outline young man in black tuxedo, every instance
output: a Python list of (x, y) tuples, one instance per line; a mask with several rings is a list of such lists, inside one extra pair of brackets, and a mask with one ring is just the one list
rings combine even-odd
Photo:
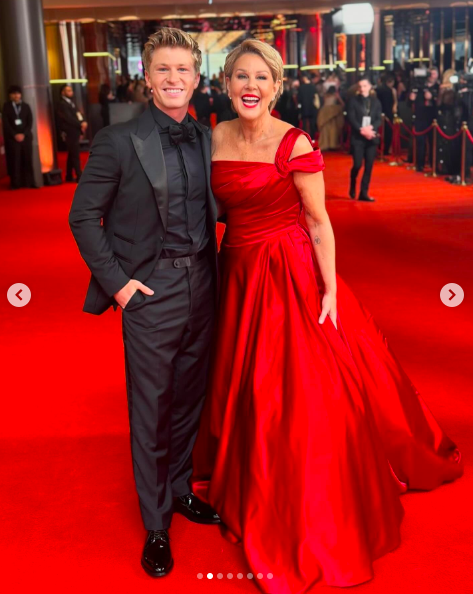
[(21, 87), (14, 85), (8, 89), (9, 101), (4, 104), (2, 114), (7, 170), (10, 179), (11, 189), (17, 189), (23, 187), (35, 187), (34, 179), (32, 155), (32, 141), (33, 137), (32, 133), (33, 119), (31, 108), (28, 104), (22, 101), (22, 92)]
[(80, 251), (92, 274), (84, 308), (86, 312), (101, 314), (111, 306), (122, 308), (122, 316), (133, 467), (143, 521), (148, 533), (142, 557), (142, 566), (151, 576), (165, 576), (173, 565), (167, 530), (175, 511), (198, 523), (220, 523), (218, 515), (192, 493), (189, 484), (192, 471), (191, 455), (205, 394), (211, 338), (215, 312), (216, 280), (216, 230), (217, 210), (210, 186), (210, 132), (187, 114), (189, 102), (199, 81), (201, 53), (192, 37), (177, 29), (163, 28), (149, 38), (143, 53), (146, 80), (153, 93), (149, 108), (137, 119), (104, 128), (95, 137), (90, 156), (73, 200), (69, 221)]
[(372, 91), (372, 85), (368, 79), (364, 78), (358, 82), (358, 94), (349, 101), (348, 110), (348, 119), (352, 129), (351, 138), (351, 147), (353, 159), (353, 166), (351, 170), (351, 175), (349, 195), (351, 199), (356, 199), (356, 180), (364, 159), (364, 169), (358, 201), (374, 202), (374, 198), (369, 196), (369, 186), (373, 167), (379, 142), (378, 130), (381, 124), (382, 109), (380, 102)]
[[(68, 153), (65, 182), (79, 181), (82, 173), (80, 161), (80, 136), (85, 133), (88, 125), (82, 114), (73, 101), (74, 97), (73, 88), (66, 84), (61, 87), (60, 92), (61, 97), (57, 109), (57, 114), (60, 131), (66, 145)], [(76, 179), (73, 178), (73, 171), (75, 171)]]

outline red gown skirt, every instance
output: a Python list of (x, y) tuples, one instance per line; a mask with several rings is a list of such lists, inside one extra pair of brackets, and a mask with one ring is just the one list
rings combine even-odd
[(288, 160), (300, 130), (292, 129), (283, 137), (274, 163), (215, 161), (212, 168), (212, 185), (215, 196), (227, 206), (227, 226), (221, 250), (221, 287), (217, 335), (209, 389), (194, 453), (194, 491), (208, 501), (222, 517), (227, 537), (242, 544), (251, 572), (264, 575), (255, 581), (264, 592), (276, 594), (303, 594), (316, 584), (352, 586), (373, 578), (372, 561), (399, 546), (400, 526), (403, 515), (400, 494), (408, 489), (432, 489), (463, 474), (460, 455), (454, 443), (443, 432), (399, 364), (369, 312), (359, 302), (341, 278), (337, 277), (338, 331), (329, 318), (319, 324), (323, 287), (307, 231), (300, 223), (301, 201), (293, 180), (293, 171), (318, 172), (324, 168), (320, 150)]

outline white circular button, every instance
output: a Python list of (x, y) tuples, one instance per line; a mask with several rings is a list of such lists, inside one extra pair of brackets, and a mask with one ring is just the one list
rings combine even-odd
[(453, 283), (449, 283), (442, 287), (440, 294), (440, 298), (443, 304), (449, 307), (455, 307), (461, 304), (464, 299), (464, 292), (462, 288), (457, 284)]
[(28, 304), (31, 299), (31, 292), (28, 286), (22, 283), (15, 283), (8, 289), (7, 294), (8, 301), (15, 307), (23, 307)]

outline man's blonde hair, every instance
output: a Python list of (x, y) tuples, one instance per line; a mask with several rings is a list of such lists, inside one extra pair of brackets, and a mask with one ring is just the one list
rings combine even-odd
[(234, 49), (228, 54), (225, 62), (224, 71), (226, 77), (231, 79), (236, 61), (246, 53), (252, 53), (261, 57), (268, 66), (274, 82), (280, 82), (279, 87), (274, 99), (269, 106), (269, 111), (271, 111), (282, 93), (283, 89), (282, 83), (284, 74), (283, 61), (278, 51), (268, 44), (264, 42), (254, 39), (247, 39)]
[(190, 50), (194, 59), (194, 66), (196, 73), (200, 72), (202, 61), (202, 55), (197, 43), (188, 33), (176, 28), (163, 27), (149, 37), (144, 47), (142, 55), (142, 59), (144, 70), (149, 73), (149, 69), (151, 64), (153, 54), (155, 50), (161, 47), (181, 47)]

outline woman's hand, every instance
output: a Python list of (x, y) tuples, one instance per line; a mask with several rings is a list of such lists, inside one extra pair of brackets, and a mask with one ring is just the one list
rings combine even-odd
[(336, 296), (334, 293), (326, 292), (323, 297), (322, 302), (322, 311), (319, 320), (320, 324), (324, 323), (327, 316), (331, 319), (336, 329), (337, 327), (337, 313)]

